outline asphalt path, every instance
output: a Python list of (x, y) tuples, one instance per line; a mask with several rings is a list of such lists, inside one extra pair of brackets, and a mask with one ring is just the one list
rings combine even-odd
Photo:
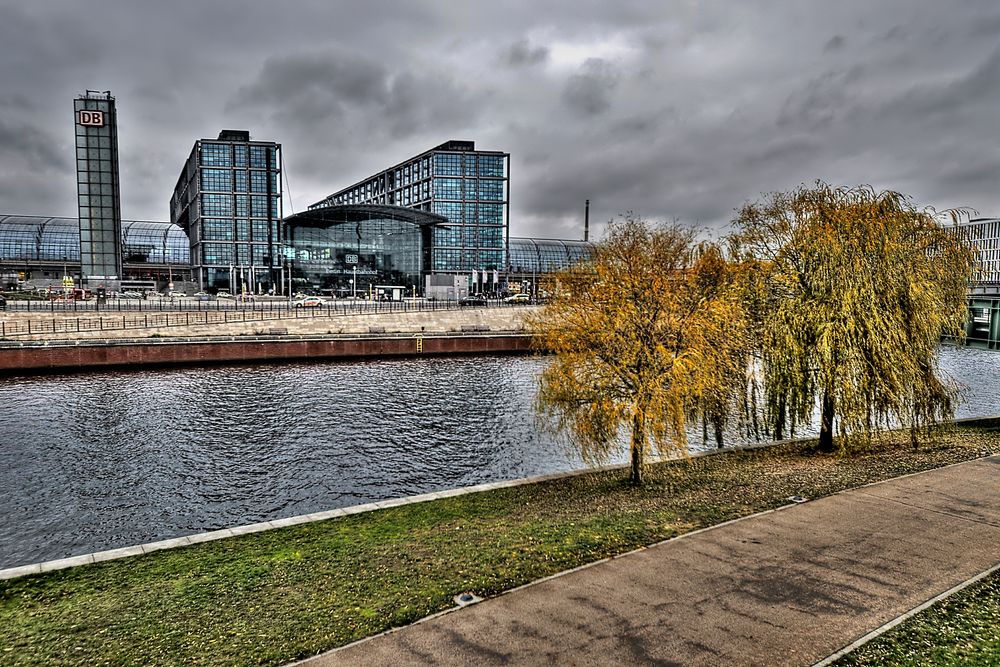
[(933, 597), (1000, 563), (1000, 455), (863, 487), (718, 526), (537, 582), (500, 596), (433, 617), (304, 661), (308, 667), (391, 665), (811, 665)]

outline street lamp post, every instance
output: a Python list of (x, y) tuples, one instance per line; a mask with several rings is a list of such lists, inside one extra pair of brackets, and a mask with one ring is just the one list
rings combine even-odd
[(356, 289), (357, 283), (356, 279), (357, 271), (357, 267), (355, 264), (352, 268), (353, 272), (353, 277), (350, 282), (352, 286), (352, 297), (356, 299)]

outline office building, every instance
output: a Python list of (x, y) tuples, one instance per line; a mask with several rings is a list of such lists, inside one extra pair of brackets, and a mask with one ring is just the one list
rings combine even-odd
[(339, 205), (372, 204), (407, 207), (443, 216), (449, 224), (434, 226), (426, 284), (432, 285), (429, 274), (462, 274), (472, 277), (475, 271), (475, 282), (489, 291), (497, 290), (507, 262), (505, 250), (509, 231), (509, 154), (497, 151), (476, 151), (474, 142), (451, 140), (364, 179), (325, 198), (309, 208), (315, 209)]
[(120, 194), (117, 136), (117, 121), (115, 99), (109, 92), (88, 91), (74, 101), (79, 231), (82, 283), (87, 286), (97, 288), (118, 289), (122, 270)]
[(236, 292), (278, 292), (286, 280), (283, 253), (281, 183), (281, 149), (279, 143), (251, 140), (249, 131), (223, 130), (215, 140), (205, 139), (196, 141), (180, 175), (170, 202), (171, 222), (184, 229), (188, 236), (193, 277), (201, 290), (227, 289)]

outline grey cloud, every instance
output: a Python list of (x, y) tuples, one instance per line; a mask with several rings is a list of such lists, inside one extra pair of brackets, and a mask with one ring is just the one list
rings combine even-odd
[(43, 172), (63, 169), (69, 166), (68, 154), (59, 149), (58, 142), (47, 129), (35, 125), (24, 105), (15, 102), (14, 104), (0, 104), (0, 161), (8, 165), (16, 163), (33, 172)]
[(527, 66), (533, 66), (545, 63), (549, 57), (549, 51), (548, 47), (542, 46), (537, 46), (533, 47), (528, 39), (522, 39), (513, 43), (502, 55), (501, 60), (506, 64), (514, 67)]
[(920, 116), (925, 120), (940, 116), (962, 113), (977, 105), (1000, 102), (1000, 47), (990, 53), (988, 57), (966, 74), (941, 83), (915, 85), (901, 95), (887, 99), (882, 106), (887, 113), (902, 113), (910, 117)]
[(846, 43), (846, 38), (841, 35), (835, 35), (827, 41), (823, 48), (824, 52), (833, 52), (843, 49)]
[(571, 76), (567, 82), (563, 94), (563, 100), (566, 106), (572, 110), (590, 116), (602, 114), (610, 109), (612, 105), (611, 96), (618, 83), (618, 74), (610, 64), (601, 58), (590, 58), (583, 63), (579, 72)]
[(796, 128), (813, 131), (830, 124), (848, 114), (855, 97), (852, 86), (863, 77), (864, 67), (857, 65), (845, 71), (830, 71), (808, 81), (804, 87), (792, 93), (786, 100), (777, 117), (777, 127), (784, 129)]
[(391, 71), (383, 65), (351, 53), (331, 52), (301, 54), (268, 60), (254, 81), (240, 89), (227, 105), (229, 110), (248, 109), (273, 117), (281, 127), (300, 134), (313, 134), (317, 132), (358, 133), (358, 139), (367, 143), (373, 137), (396, 138), (406, 137), (436, 127), (465, 126), (480, 108), (472, 96), (446, 76), (429, 71)]

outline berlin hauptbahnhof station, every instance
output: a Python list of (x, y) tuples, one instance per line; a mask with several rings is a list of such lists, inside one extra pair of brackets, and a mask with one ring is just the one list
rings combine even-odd
[(509, 153), (477, 150), (474, 142), (450, 140), (337, 191), (299, 213), (285, 216), (282, 205), (283, 153), (279, 143), (252, 139), (248, 130), (222, 130), (217, 138), (197, 140), (182, 167), (169, 203), (170, 222), (121, 219), (116, 102), (109, 92), (88, 91), (74, 101), (78, 217), (0, 215), (0, 268), (4, 288), (60, 286), (68, 276), (77, 284), (91, 289), (164, 291), (171, 282), (188, 291), (272, 294), (313, 293), (332, 296), (362, 295), (393, 299), (416, 295), (458, 299), (468, 293), (538, 292), (545, 276), (588, 255), (593, 245), (586, 241), (510, 237)]

